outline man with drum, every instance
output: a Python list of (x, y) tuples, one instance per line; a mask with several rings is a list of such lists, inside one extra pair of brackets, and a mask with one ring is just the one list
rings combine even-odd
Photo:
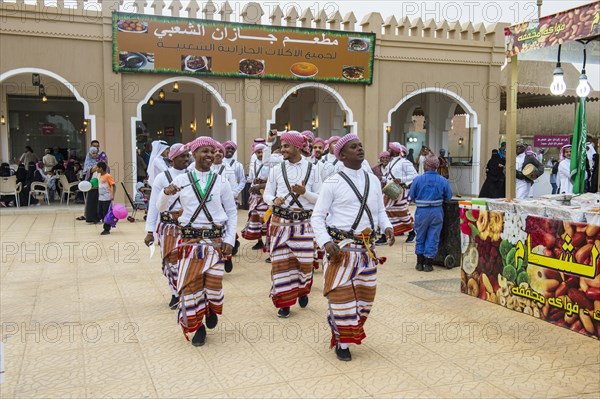
[(320, 176), (313, 164), (303, 157), (301, 151), (307, 144), (307, 138), (294, 130), (281, 134), (281, 151), (284, 161), (271, 169), (263, 196), (264, 201), (273, 208), (269, 230), (270, 238), (270, 256), (272, 264), (271, 276), (272, 280), (271, 298), (278, 311), (278, 317), (290, 317), (290, 307), (298, 302), (302, 309), (308, 305), (308, 295), (311, 291), (313, 272), (314, 236), (310, 219), (321, 185)]
[[(231, 255), (235, 240), (237, 221), (237, 209), (231, 188), (227, 182), (217, 176), (211, 169), (215, 150), (217, 146), (213, 138), (202, 136), (187, 144), (195, 159), (195, 169), (176, 177), (170, 185), (160, 192), (157, 206), (159, 211), (167, 211), (170, 203), (179, 200), (183, 211), (178, 220), (181, 226), (181, 239), (178, 247), (179, 275), (177, 290), (180, 297), (178, 319), (185, 335), (195, 332), (191, 342), (195, 347), (204, 345), (206, 337), (206, 328), (214, 328), (218, 322), (218, 315), (222, 313), (224, 296), (222, 283), (224, 272), (223, 259)], [(206, 315), (206, 327), (203, 323)]]
[[(179, 201), (170, 201), (167, 211), (159, 213), (157, 207), (157, 202), (160, 195), (153, 195), (150, 198), (146, 220), (146, 228), (147, 234), (143, 242), (148, 246), (153, 245), (155, 234), (156, 234), (160, 248), (163, 269), (163, 273), (168, 280), (171, 291), (171, 300), (168, 307), (175, 309), (179, 301), (177, 293), (178, 267), (176, 248), (177, 242), (179, 238), (179, 226), (177, 220), (181, 212), (181, 205)], [(172, 182), (174, 178), (186, 172), (186, 167), (189, 160), (189, 152), (188, 147), (178, 142), (169, 148), (168, 159), (174, 164), (170, 168), (156, 176), (153, 189), (159, 193)]]
[(517, 153), (516, 162), (516, 199), (524, 199), (530, 197), (531, 188), (535, 180), (541, 176), (544, 172), (544, 167), (537, 159), (535, 152), (530, 149), (526, 151), (527, 147), (523, 141), (519, 140), (516, 145), (516, 155)]
[[(384, 196), (384, 201), (388, 217), (393, 226), (395, 236), (399, 236), (407, 232), (410, 232), (406, 241), (408, 243), (414, 242), (416, 235), (413, 229), (414, 220), (409, 210), (408, 190), (414, 179), (418, 174), (413, 164), (406, 159), (409, 150), (404, 146), (396, 142), (389, 143), (389, 151), (392, 158), (389, 164), (389, 168), (387, 173), (384, 177), (386, 184), (383, 190)], [(376, 245), (384, 245), (388, 242), (384, 234), (376, 243)]]

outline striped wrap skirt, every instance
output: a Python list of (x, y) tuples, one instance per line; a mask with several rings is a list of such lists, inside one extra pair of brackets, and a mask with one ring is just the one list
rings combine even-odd
[(335, 259), (324, 259), (324, 295), (328, 300), (328, 321), (332, 330), (331, 347), (338, 343), (351, 344), (360, 344), (366, 336), (364, 325), (372, 307), (376, 292), (377, 276), (377, 261), (369, 256), (364, 245), (350, 244), (343, 248)]
[(224, 266), (222, 254), (222, 239), (217, 237), (212, 239), (181, 239), (178, 246), (179, 274), (177, 292), (180, 297), (178, 312), (178, 319), (185, 335), (194, 332), (202, 325), (204, 316), (211, 312), (217, 314), (222, 314), (224, 297), (222, 283), (224, 272)]
[(409, 210), (409, 205), (408, 192), (406, 189), (402, 197), (395, 201), (390, 198), (386, 195), (384, 195), (384, 202), (387, 215), (393, 227), (394, 235), (398, 236), (404, 233), (412, 231), (414, 227), (414, 220)]
[(172, 295), (177, 295), (178, 267), (178, 261), (177, 246), (180, 236), (180, 230), (178, 225), (170, 223), (160, 222), (157, 228), (156, 233), (161, 252), (162, 266), (163, 275), (167, 278)]
[(261, 239), (266, 233), (266, 227), (263, 221), (264, 216), (269, 206), (263, 201), (263, 195), (251, 194), (249, 200), (249, 209), (248, 220), (241, 234), (244, 239), (251, 241)]
[(271, 296), (274, 305), (278, 308), (289, 307), (295, 305), (298, 298), (310, 294), (313, 278), (314, 242), (314, 233), (310, 224), (310, 219), (302, 221), (292, 221), (273, 215), (271, 219), (269, 232), (270, 238), (270, 253), (272, 269), (271, 274), (272, 281)]

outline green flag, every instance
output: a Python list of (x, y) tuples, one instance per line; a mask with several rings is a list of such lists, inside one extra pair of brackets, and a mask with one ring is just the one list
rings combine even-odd
[(580, 98), (576, 118), (574, 129), (574, 133), (572, 141), (572, 149), (570, 169), (570, 173), (573, 184), (573, 194), (581, 194), (585, 192), (586, 164), (587, 155), (586, 152), (587, 130), (586, 115), (586, 98)]

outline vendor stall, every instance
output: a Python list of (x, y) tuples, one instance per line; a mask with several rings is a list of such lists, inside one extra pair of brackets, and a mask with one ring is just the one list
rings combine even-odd
[[(551, 47), (557, 48), (569, 42), (577, 42), (585, 50), (597, 49), (600, 29), (600, 1), (507, 29), (507, 54), (511, 59), (511, 79), (508, 98), (506, 199), (493, 200), (477, 199), (460, 202), (462, 267), (461, 272), (461, 292), (599, 339), (600, 333), (600, 194), (582, 194), (585, 165), (581, 165), (581, 157), (585, 158), (586, 129), (585, 124), (585, 98), (591, 91), (581, 81), (577, 93), (580, 98), (573, 139), (573, 155), (576, 159), (571, 164), (571, 175), (575, 194), (548, 195), (528, 200), (515, 200), (515, 162), (517, 90), (517, 55), (535, 50), (546, 56), (552, 53)], [(580, 80), (585, 80), (585, 60)], [(563, 87), (553, 87), (553, 92), (565, 91)], [(575, 57), (576, 52), (567, 52), (570, 57)]]

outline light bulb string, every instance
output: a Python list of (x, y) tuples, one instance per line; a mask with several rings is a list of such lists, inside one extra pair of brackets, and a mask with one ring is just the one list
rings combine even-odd
[(586, 68), (587, 56), (586, 45), (584, 45), (583, 54), (583, 63), (582, 74), (585, 75), (586, 75)]
[(558, 68), (562, 67), (561, 66), (561, 52), (562, 44), (559, 44), (558, 51), (557, 67)]

